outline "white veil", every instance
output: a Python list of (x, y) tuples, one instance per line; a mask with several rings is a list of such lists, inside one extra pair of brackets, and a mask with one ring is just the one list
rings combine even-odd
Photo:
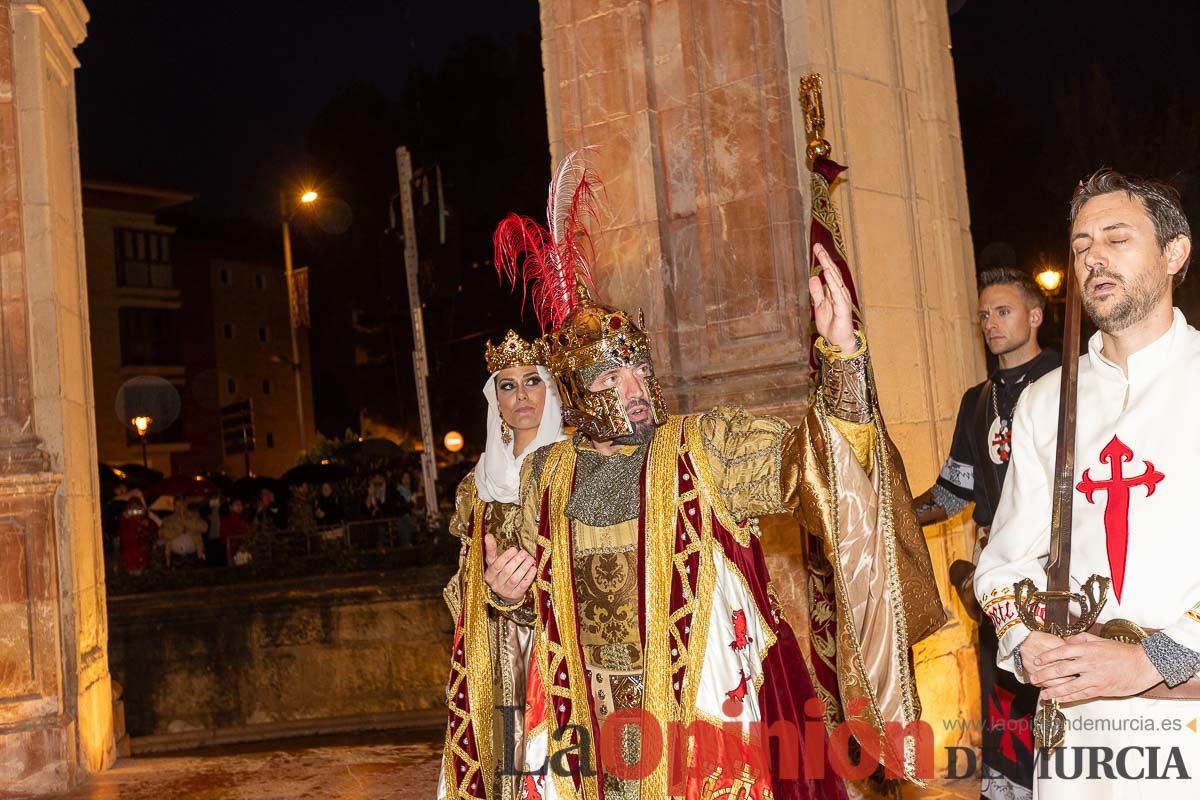
[(525, 457), (542, 446), (565, 439), (562, 426), (561, 403), (556, 382), (547, 368), (538, 365), (537, 370), (546, 386), (546, 394), (541, 421), (536, 437), (517, 458), (513, 454), (513, 443), (504, 444), (501, 437), (501, 421), (495, 384), (496, 373), (490, 374), (483, 388), (483, 393), (488, 402), (487, 433), (486, 448), (474, 470), (476, 487), (480, 499), (486, 502), (518, 503), (519, 497), (520, 468)]

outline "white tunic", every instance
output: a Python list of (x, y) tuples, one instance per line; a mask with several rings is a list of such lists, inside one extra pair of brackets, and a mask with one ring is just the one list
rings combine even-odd
[[(1200, 335), (1176, 308), (1172, 326), (1165, 335), (1128, 358), (1128, 375), (1103, 356), (1101, 334), (1091, 337), (1087, 354), (1080, 356), (1071, 581), (1074, 591), (1093, 573), (1116, 579), (1098, 621), (1124, 617), (1144, 627), (1160, 628), (1175, 641), (1200, 653), (1200, 524), (1196, 516), (1200, 494), (1200, 421), (1193, 416), (1200, 393)], [(980, 558), (975, 579), (976, 595), (995, 623), (999, 637), (998, 665), (1014, 672), (1012, 652), (1030, 632), (1014, 615), (1012, 585), (1026, 577), (1045, 589), (1061, 373), (1056, 369), (1033, 384), (1023, 393), (1014, 414), (1012, 459), (988, 544)], [(1041, 798), (1200, 798), (1200, 735), (1187, 725), (1200, 726), (1200, 701), (1134, 699), (1096, 700), (1066, 706), (1068, 747), (1111, 748), (1111, 781), (1097, 765), (1098, 780), (1037, 779), (1037, 792)], [(1066, 753), (1062, 774), (1073, 774), (1075, 756), (1081, 756), (1084, 776), (1101, 753)], [(1179, 769), (1166, 769), (1173, 748), (1178, 748), (1191, 779), (1178, 779)], [(1146, 781), (1151, 771), (1165, 771), (1171, 778)], [(1124, 572), (1119, 568), (1124, 540)]]

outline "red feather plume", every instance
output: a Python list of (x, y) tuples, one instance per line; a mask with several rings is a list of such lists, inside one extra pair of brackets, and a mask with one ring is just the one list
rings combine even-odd
[(495, 265), (500, 276), (507, 278), (516, 287), (519, 276), (523, 289), (522, 305), (531, 294), (534, 313), (544, 333), (557, 328), (579, 304), (575, 286), (582, 284), (594, 295), (595, 289), (591, 268), (594, 252), (591, 235), (586, 228), (587, 219), (597, 222), (596, 192), (602, 188), (597, 177), (581, 157), (590, 147), (575, 151), (564, 158), (551, 185), (547, 207), (547, 227), (528, 217), (510, 214), (498, 225), (493, 238)]

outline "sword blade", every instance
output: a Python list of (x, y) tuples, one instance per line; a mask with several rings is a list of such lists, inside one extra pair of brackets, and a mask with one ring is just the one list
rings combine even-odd
[[(1065, 591), (1070, 589), (1070, 563), (1072, 528), (1072, 507), (1074, 490), (1076, 423), (1081, 307), (1080, 292), (1073, 263), (1074, 253), (1069, 251), (1065, 277), (1065, 304), (1059, 412), (1052, 505), (1049, 557), (1047, 568), (1047, 590), (1052, 591)], [(1068, 623), (1069, 603), (1065, 600), (1048, 600), (1046, 606), (1046, 619), (1047, 627), (1053, 622), (1065, 627)]]

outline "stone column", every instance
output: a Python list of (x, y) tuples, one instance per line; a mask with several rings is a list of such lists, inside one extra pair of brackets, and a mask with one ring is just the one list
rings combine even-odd
[[(593, 160), (606, 186), (597, 278), (605, 300), (625, 308), (643, 307), (656, 344), (656, 366), (677, 411), (701, 411), (724, 401), (796, 419), (803, 410), (808, 385), (807, 190), (803, 120), (797, 97), (800, 76), (816, 70), (824, 75), (827, 131), (834, 157), (850, 168), (832, 195), (841, 212), (874, 360), (882, 408), (917, 493), (931, 484), (948, 449), (960, 394), (983, 376), (984, 362), (975, 331), (975, 282), (946, 7), (942, 0), (743, 0), (541, 0), (545, 79), (551, 147), (554, 160), (582, 145), (597, 145)], [(973, 627), (963, 622), (960, 606), (947, 593), (951, 624), (917, 649), (918, 674), (929, 718), (975, 718)], [(765, 535), (782, 595), (799, 601), (804, 587), (790, 585), (798, 552), (795, 536), (770, 524)], [(970, 554), (968, 529), (944, 526), (929, 533), (936, 569), (943, 582), (950, 559)]]
[(592, 157), (605, 186), (597, 278), (603, 299), (618, 305), (643, 308), (656, 345), (656, 366), (676, 410), (736, 401), (762, 409), (798, 412), (806, 395), (807, 374), (802, 195), (793, 141), (793, 101), (788, 95), (783, 21), (776, 3), (675, 0), (618, 2), (542, 1), (544, 54), (551, 145), (555, 159), (582, 145), (598, 146)]
[(88, 770), (102, 769), (112, 762), (112, 702), (107, 662), (103, 559), (99, 533), (98, 484), (81, 218), (73, 50), (84, 38), (87, 13), (80, 0), (0, 0), (0, 301), (3, 348), (0, 352), (0, 450), (6, 454), (0, 489), (0, 786), (23, 795), (64, 791)]

